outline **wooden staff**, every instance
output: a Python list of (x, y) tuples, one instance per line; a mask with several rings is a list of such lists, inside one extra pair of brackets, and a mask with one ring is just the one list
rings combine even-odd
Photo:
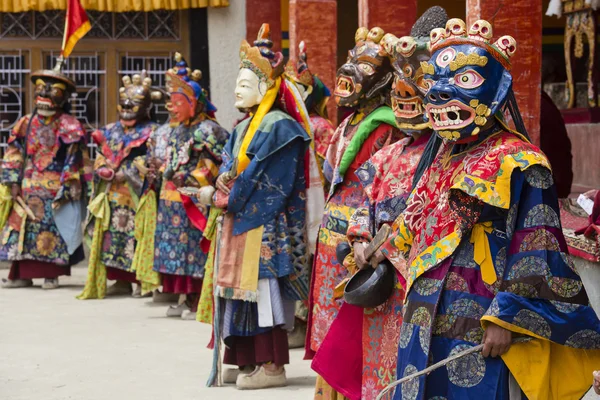
[(375, 254), (388, 238), (391, 233), (391, 227), (387, 224), (383, 224), (373, 239), (365, 249), (364, 254), (366, 260), (368, 260)]
[[(451, 362), (471, 354), (479, 352), (483, 350), (485, 344), (480, 344), (478, 345), (458, 353), (422, 370), (395, 381), (383, 389), (376, 399), (377, 400), (381, 400), (385, 394), (387, 394), (392, 389), (406, 382), (424, 375), (426, 375), (439, 368), (446, 365)], [(512, 340), (513, 344), (531, 341), (533, 338), (525, 337)]]

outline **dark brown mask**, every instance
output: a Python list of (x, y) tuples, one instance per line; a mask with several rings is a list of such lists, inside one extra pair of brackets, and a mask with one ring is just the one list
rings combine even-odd
[(337, 104), (342, 107), (354, 108), (359, 107), (375, 97), (385, 93), (392, 83), (392, 69), (387, 52), (380, 42), (384, 35), (382, 28), (373, 28), (370, 32), (365, 28), (358, 28), (355, 38), (356, 45), (350, 52), (346, 63), (338, 70), (336, 86), (334, 94)]
[(35, 98), (35, 103), (39, 114), (43, 116), (52, 116), (58, 111), (62, 109), (67, 99), (68, 93), (67, 85), (59, 80), (48, 77), (41, 77), (35, 80), (35, 88), (34, 92)]

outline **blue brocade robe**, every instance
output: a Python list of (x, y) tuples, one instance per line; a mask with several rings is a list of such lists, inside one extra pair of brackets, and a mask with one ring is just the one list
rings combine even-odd
[[(398, 351), (398, 379), (409, 375), (481, 343), (486, 325), (492, 322), (513, 332), (513, 339), (520, 336), (529, 338), (529, 342), (513, 344), (503, 358), (484, 358), (481, 353), (475, 353), (451, 362), (429, 374), (400, 385), (396, 390), (394, 399), (509, 399), (509, 370), (528, 398), (579, 399), (589, 387), (593, 365), (600, 365), (600, 323), (589, 305), (583, 285), (568, 259), (566, 243), (562, 235), (558, 205), (551, 173), (546, 159), (536, 148), (503, 131), (488, 138), (465, 153), (451, 156), (451, 145), (444, 145), (431, 168), (426, 172), (409, 200), (409, 206), (396, 222), (394, 236), (383, 248), (388, 257), (407, 279), (407, 293)], [(402, 266), (394, 255), (394, 248), (408, 258), (408, 265)], [(495, 276), (495, 283), (483, 278), (484, 272)], [(480, 257), (487, 244), (489, 248), (482, 262)], [(569, 373), (580, 379), (576, 385), (574, 379)]]
[[(306, 229), (306, 196), (305, 155), (311, 139), (301, 126), (288, 115), (278, 110), (273, 110), (264, 117), (246, 152), (251, 161), (247, 168), (236, 178), (230, 193), (225, 218), (233, 219), (232, 238), (259, 227), (264, 227), (262, 236), (258, 270), (258, 280), (268, 280), (274, 321), (271, 327), (259, 327), (257, 302), (234, 300), (227, 293), (227, 288), (216, 286), (219, 296), (226, 299), (224, 330), (224, 340), (229, 336), (253, 336), (285, 323), (289, 313), (287, 307), (291, 305), (292, 319), (294, 301), (306, 299), (308, 291), (308, 277), (305, 273), (308, 260)], [(242, 139), (250, 123), (248, 119), (238, 124), (224, 150), (221, 174), (230, 171), (237, 155), (234, 150), (237, 141)], [(244, 251), (230, 246), (224, 234), (219, 244), (222, 252)]]
[[(155, 249), (154, 270), (163, 274), (190, 276), (194, 278), (203, 278), (207, 255), (200, 246), (203, 232), (194, 225), (188, 215), (182, 197), (171, 180), (179, 173), (183, 174), (185, 186), (198, 186), (213, 185), (221, 160), (221, 152), (230, 134), (215, 121), (205, 118), (186, 126), (182, 124), (173, 129), (169, 137), (158, 207), (157, 224), (155, 234)], [(192, 207), (197, 207), (204, 216), (208, 215), (207, 208), (197, 203), (195, 199), (189, 199)]]

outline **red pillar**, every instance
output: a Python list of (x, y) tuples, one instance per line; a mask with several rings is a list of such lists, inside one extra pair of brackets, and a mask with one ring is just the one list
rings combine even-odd
[(246, 0), (246, 37), (250, 44), (257, 38), (258, 31), (263, 23), (269, 23), (271, 31), (271, 38), (274, 44), (273, 49), (275, 51), (280, 51), (282, 47), (281, 44), (282, 37), (281, 16), (281, 5), (280, 0)]
[(513, 86), (519, 107), (528, 132), (534, 143), (539, 144), (541, 97), (542, 27), (542, 0), (467, 0), (467, 25), (469, 26), (478, 19), (488, 20), (494, 27), (494, 40), (503, 35), (511, 35), (517, 40), (517, 51), (511, 62), (512, 66)]
[[(337, 53), (337, 0), (290, 0), (289, 7), (289, 17), (290, 59), (297, 60), (298, 46), (302, 40), (306, 43), (309, 67), (312, 73), (317, 75), (333, 93), (337, 67), (336, 63)], [(335, 123), (336, 108), (334, 102), (330, 101), (328, 105), (329, 118)]]
[(387, 0), (358, 0), (359, 8), (359, 26), (370, 28), (377, 26), (381, 28), (387, 33), (391, 33), (399, 37), (409, 35), (411, 29), (417, 18), (417, 0), (397, 0), (393, 1)]

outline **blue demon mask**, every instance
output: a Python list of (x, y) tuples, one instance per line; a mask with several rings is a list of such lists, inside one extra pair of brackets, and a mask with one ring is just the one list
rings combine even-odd
[(478, 135), (481, 130), (488, 126), (495, 114), (501, 110), (512, 90), (512, 77), (510, 73), (510, 58), (516, 52), (516, 41), (511, 36), (502, 36), (495, 44), (489, 44), (492, 37), (492, 26), (486, 21), (480, 20), (475, 22), (467, 33), (465, 22), (459, 19), (450, 19), (445, 28), (432, 30), (430, 38), (431, 58), (428, 62), (423, 62), (424, 79), (429, 89), (425, 99), (426, 120), (430, 121), (433, 128), (441, 138), (452, 141), (462, 140)]

